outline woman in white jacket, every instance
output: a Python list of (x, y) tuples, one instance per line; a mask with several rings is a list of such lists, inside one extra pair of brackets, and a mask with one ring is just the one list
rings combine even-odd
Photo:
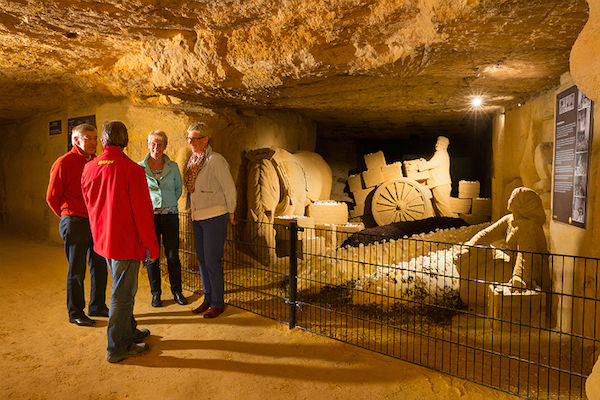
[(209, 143), (210, 132), (204, 124), (200, 122), (190, 125), (187, 131), (187, 139), (193, 153), (188, 162), (184, 178), (190, 204), (195, 247), (204, 291), (204, 302), (192, 311), (196, 313), (205, 313), (203, 318), (214, 318), (220, 315), (224, 309), (224, 285), (222, 261), (228, 222), (235, 224), (234, 212), (236, 205), (236, 191), (234, 182), (227, 162), (223, 156), (213, 151)]

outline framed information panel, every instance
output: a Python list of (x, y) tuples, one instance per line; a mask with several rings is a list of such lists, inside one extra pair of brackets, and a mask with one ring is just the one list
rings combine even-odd
[(552, 220), (583, 228), (586, 226), (588, 180), (591, 142), (593, 126), (593, 102), (575, 86), (557, 94), (556, 108), (553, 203), (552, 208)]

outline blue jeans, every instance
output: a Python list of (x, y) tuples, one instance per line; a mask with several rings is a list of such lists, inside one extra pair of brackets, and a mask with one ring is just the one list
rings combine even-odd
[(205, 297), (205, 301), (209, 301), (212, 307), (220, 308), (224, 307), (224, 283), (222, 261), (229, 217), (228, 213), (223, 215), (203, 220), (192, 221), (195, 248), (199, 266), (203, 287)]
[[(181, 265), (178, 252), (179, 250), (179, 219), (178, 214), (155, 214), (154, 219), (155, 229), (158, 242), (160, 243), (162, 236), (162, 243), (164, 247), (167, 260), (169, 279), (172, 294), (174, 294), (182, 291), (181, 280)], [(147, 271), (152, 295), (161, 295), (161, 282), (160, 257), (158, 259), (147, 264)]]
[(107, 350), (109, 354), (114, 355), (124, 354), (130, 348), (133, 343), (133, 334), (137, 326), (137, 323), (133, 315), (134, 301), (138, 286), (138, 274), (140, 265), (140, 261), (136, 260), (123, 260), (107, 259), (113, 283), (109, 311), (109, 316), (107, 330), (108, 345)]
[(85, 306), (84, 283), (86, 268), (86, 257), (90, 272), (90, 292), (89, 311), (93, 313), (106, 309), (106, 298), (107, 268), (105, 259), (93, 251), (93, 241), (88, 218), (71, 215), (62, 215), (59, 224), (59, 233), (64, 242), (65, 251), (68, 262), (67, 285), (67, 305), (70, 318), (78, 318), (83, 315)]

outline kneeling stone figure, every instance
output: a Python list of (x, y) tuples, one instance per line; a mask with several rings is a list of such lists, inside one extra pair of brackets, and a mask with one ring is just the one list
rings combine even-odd
[[(510, 261), (514, 263), (511, 277), (507, 284), (512, 292), (518, 291), (523, 289), (540, 287), (545, 291), (549, 291), (551, 287), (547, 251), (547, 244), (543, 229), (546, 217), (541, 200), (534, 190), (524, 187), (514, 189), (509, 199), (507, 208), (511, 213), (501, 218), (487, 228), (482, 230), (464, 244), (468, 246), (483, 245), (489, 245), (496, 241), (504, 239), (507, 249), (516, 251), (511, 253)], [(471, 248), (462, 248), (462, 254), (468, 253)]]

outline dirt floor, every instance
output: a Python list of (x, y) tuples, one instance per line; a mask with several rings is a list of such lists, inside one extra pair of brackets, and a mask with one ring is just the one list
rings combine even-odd
[(202, 301), (199, 296), (189, 293), (191, 305), (180, 306), (163, 294), (163, 308), (152, 308), (145, 269), (141, 271), (135, 313), (139, 326), (149, 328), (153, 335), (146, 340), (152, 349), (146, 356), (111, 365), (105, 361), (106, 318), (99, 318), (95, 327), (78, 327), (68, 322), (65, 291), (66, 263), (62, 246), (37, 242), (0, 231), (0, 355), (0, 399), (237, 399), (473, 399), (502, 399), (515, 398), (501, 392), (297, 329), (289, 330), (286, 325), (231, 307), (218, 319), (206, 320), (189, 312)]

